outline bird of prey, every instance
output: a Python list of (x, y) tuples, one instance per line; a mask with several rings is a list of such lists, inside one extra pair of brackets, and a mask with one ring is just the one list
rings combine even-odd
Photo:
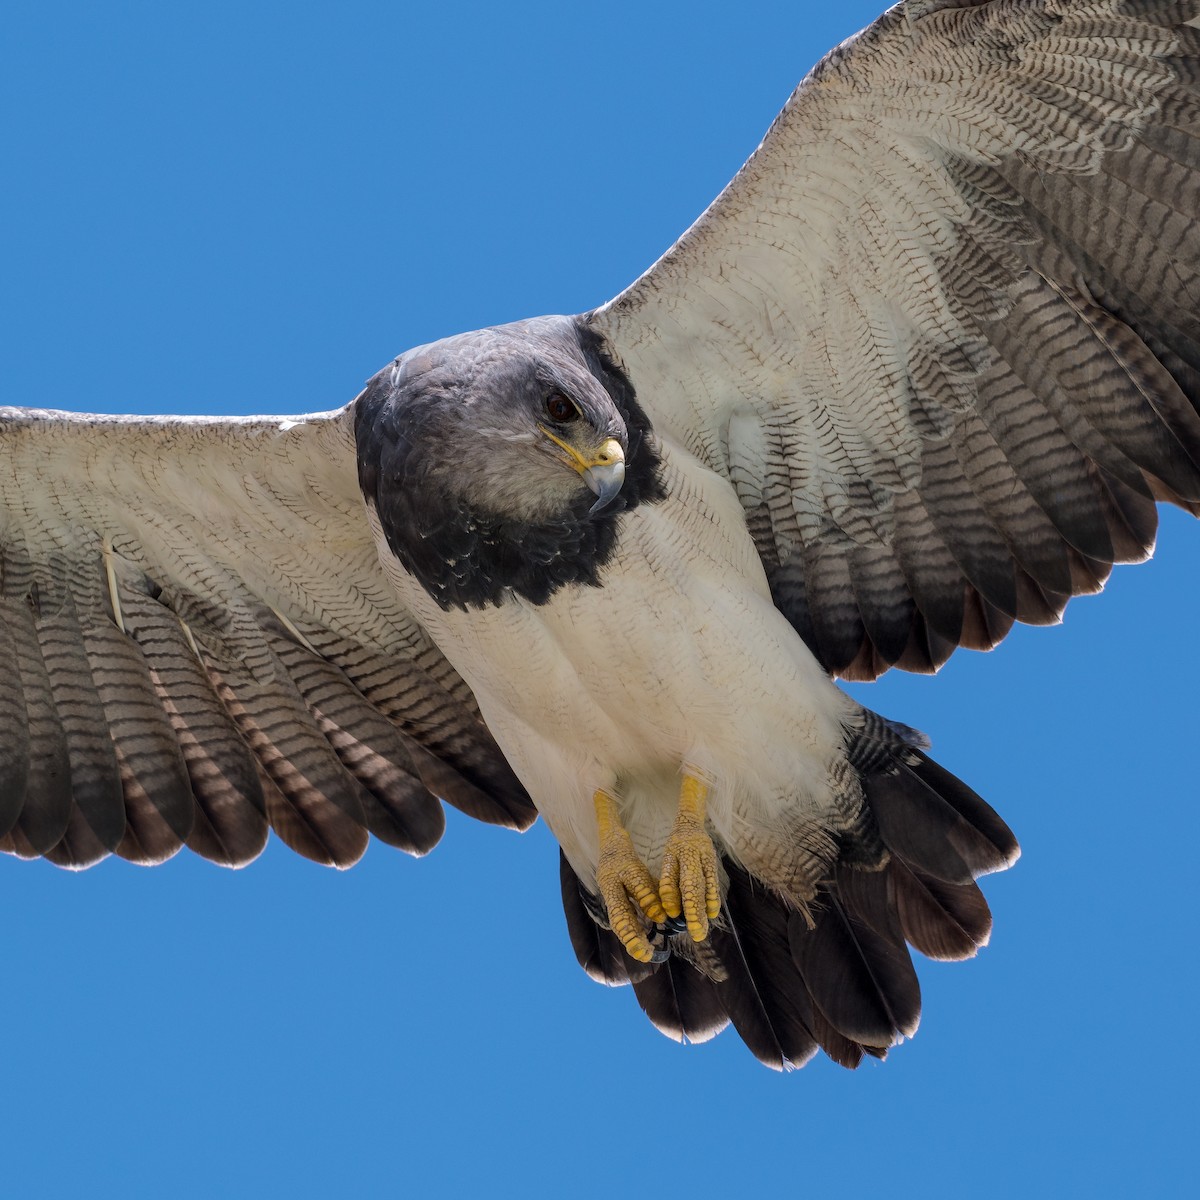
[(982, 799), (930, 759), (922, 734), (861, 707), (833, 681), (939, 668), (957, 646), (991, 649), (1016, 621), (1053, 623), (1073, 595), (1099, 590), (1112, 565), (1149, 555), (1159, 501), (1200, 506), (1200, 339), (1196, 311), (1200, 51), (1199, 0), (922, 0), (897, 6), (814, 68), (736, 179), (668, 253), (616, 299), (580, 316), (541, 318), (451, 338), (402, 353), (344, 410), (283, 420), (114, 419), (5, 408), (0, 427), (0, 847), (77, 868), (112, 854), (151, 864), (187, 848), (235, 866), (259, 854), (271, 829), (306, 857), (348, 867), (375, 837), (419, 854), (443, 831), (441, 799), (485, 820), (522, 829), (540, 812), (562, 846), (562, 903), (580, 964), (605, 983), (630, 983), (654, 1024), (676, 1037), (702, 1041), (730, 1023), (764, 1063), (799, 1066), (820, 1050), (849, 1067), (914, 1033), (921, 1000), (907, 945), (937, 959), (967, 958), (987, 941), (991, 919), (975, 878), (1015, 860), (1014, 836)]

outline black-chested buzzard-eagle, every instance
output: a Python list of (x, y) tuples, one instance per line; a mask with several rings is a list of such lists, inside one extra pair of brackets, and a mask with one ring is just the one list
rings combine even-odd
[(370, 836), (419, 854), (439, 840), (443, 799), (478, 818), (523, 829), (541, 812), (562, 845), (563, 904), (579, 961), (600, 980), (632, 983), (651, 1019), (668, 1033), (701, 1040), (730, 1022), (763, 1062), (801, 1064), (820, 1048), (850, 1067), (915, 1031), (920, 997), (906, 942), (936, 959), (966, 958), (987, 940), (991, 916), (974, 879), (1015, 859), (1016, 841), (991, 808), (929, 758), (921, 735), (861, 708), (830, 680), (938, 668), (957, 646), (992, 648), (1016, 621), (1052, 623), (1073, 595), (1099, 590), (1111, 566), (1149, 554), (1160, 499), (1200, 512), (1200, 231), (1200, 0), (925, 0), (899, 5), (826, 58), (803, 82), (747, 166), (673, 249), (616, 299), (582, 316), (542, 318), (447, 339), (400, 355), (344, 410), (282, 421), (107, 418), (0, 409), (0, 849), (82, 867), (110, 854), (157, 863), (184, 847), (233, 866), (257, 856), (271, 828), (303, 855), (343, 867), (361, 856)]

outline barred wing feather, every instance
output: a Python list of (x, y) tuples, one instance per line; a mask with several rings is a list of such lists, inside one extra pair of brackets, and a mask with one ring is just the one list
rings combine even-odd
[(92, 417), (32, 410), (0, 409), (0, 722), (13, 734), (0, 749), (0, 849), (82, 868), (112, 852), (142, 863), (162, 861), (186, 845), (208, 858), (238, 866), (260, 853), (270, 828), (302, 855), (341, 867), (359, 859), (371, 835), (413, 853), (428, 851), (445, 824), (438, 796), (481, 819), (522, 829), (535, 812), (478, 716), (470, 691), (397, 600), (379, 566), (357, 485), (352, 434), (345, 412), (286, 419), (196, 420)]
[(899, 5), (830, 54), (803, 82), (741, 173), (678, 243), (630, 288), (589, 317), (624, 362), (656, 424), (732, 480), (767, 568), (777, 602), (828, 669), (848, 678), (872, 679), (891, 666), (933, 671), (960, 645), (990, 649), (1016, 621), (1053, 623), (1071, 596), (1100, 589), (1113, 563), (1141, 560), (1153, 549), (1157, 499), (1200, 508), (1200, 182), (1200, 37), (1195, 0), (922, 0)]

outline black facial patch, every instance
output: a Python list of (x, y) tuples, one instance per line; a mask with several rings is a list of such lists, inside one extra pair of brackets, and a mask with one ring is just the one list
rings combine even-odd
[[(356, 403), (355, 427), (360, 485), (366, 498), (373, 503), (390, 549), (443, 609), (497, 606), (513, 593), (539, 605), (568, 584), (602, 585), (602, 570), (617, 550), (622, 514), (642, 504), (665, 498), (649, 420), (638, 404), (631, 383), (606, 352), (602, 338), (574, 319), (550, 326), (555, 336), (571, 339), (570, 352), (581, 357), (623, 419), (627, 430), (626, 475), (620, 494), (604, 514), (588, 515), (595, 498), (582, 485), (562, 510), (538, 521), (521, 520), (467, 501), (455, 486), (445, 456), (454, 454), (455, 420), (466, 420), (466, 409), (452, 407), (453, 384), (447, 386), (444, 371), (437, 386), (399, 379), (391, 366), (376, 376)], [(538, 353), (538, 338), (530, 338), (530, 355)], [(520, 338), (513, 338), (513, 353), (523, 353)], [(436, 346), (422, 352), (423, 360), (439, 352)], [(471, 373), (470, 358), (464, 360), (464, 374)], [(452, 349), (444, 361), (455, 362)]]

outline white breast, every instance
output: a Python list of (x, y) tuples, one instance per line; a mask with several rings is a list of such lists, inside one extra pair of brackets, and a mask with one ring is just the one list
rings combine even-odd
[(831, 772), (843, 757), (842, 719), (854, 706), (829, 680), (771, 600), (763, 570), (732, 487), (676, 446), (662, 446), (667, 501), (639, 507), (622, 518), (617, 554), (603, 574), (603, 587), (566, 587), (540, 607), (516, 597), (496, 609), (443, 612), (385, 549), (381, 556), (402, 597), (473, 690), (491, 731), (582, 878), (593, 879), (598, 851), (592, 795), (600, 787), (619, 795), (636, 847), (654, 873), (674, 817), (680, 770), (687, 763), (713, 780), (709, 816), (715, 828), (735, 855), (740, 841), (801, 816), (818, 817), (830, 803)]

